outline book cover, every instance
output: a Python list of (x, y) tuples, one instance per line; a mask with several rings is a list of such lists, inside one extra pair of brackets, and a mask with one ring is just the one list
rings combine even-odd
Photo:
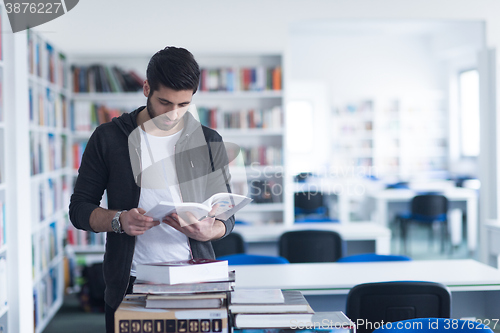
[(284, 302), (272, 304), (266, 303), (252, 303), (240, 304), (234, 303), (232, 297), (229, 306), (229, 310), (233, 313), (263, 313), (267, 314), (272, 313), (287, 313), (291, 312), (296, 313), (311, 313), (313, 312), (309, 304), (300, 291), (294, 290), (283, 290)]
[(136, 268), (136, 276), (138, 280), (143, 280), (155, 283), (173, 284), (199, 282), (219, 280), (228, 278), (228, 262), (224, 260), (200, 259), (190, 259), (192, 260), (164, 262), (145, 264), (138, 264)]
[(196, 203), (192, 202), (184, 203), (175, 203), (164, 201), (159, 202), (157, 205), (144, 214), (156, 220), (161, 220), (166, 216), (175, 212), (181, 216), (184, 219), (186, 213), (189, 212), (193, 214), (197, 219), (201, 219), (206, 216), (211, 211), (213, 206), (217, 204), (219, 205), (215, 215), (216, 218), (222, 220), (226, 220), (242, 208), (252, 201), (252, 199), (245, 196), (232, 193), (219, 193), (214, 195), (202, 203)]
[(234, 289), (235, 281), (235, 271), (230, 271), (227, 279), (225, 279), (218, 281), (200, 282), (180, 284), (173, 285), (165, 284), (157, 284), (139, 280), (136, 280), (133, 286), (133, 293), (140, 294), (186, 294), (230, 291)]
[(195, 294), (173, 295), (169, 294), (157, 295), (147, 295), (145, 308), (157, 308), (180, 309), (197, 308), (201, 309), (208, 308), (220, 308), (224, 306), (227, 295), (224, 291), (217, 293), (203, 293)]
[(336, 312), (297, 313), (285, 314), (239, 314), (235, 316), (235, 328), (277, 328), (290, 329), (305, 328), (311, 329), (320, 327), (323, 329), (328, 329), (347, 330), (354, 329), (354, 323), (347, 318), (343, 312), (340, 311)]
[(178, 309), (174, 310), (166, 309), (145, 309), (145, 298), (132, 298), (126, 297), (117, 310), (115, 314), (115, 333), (150, 332), (195, 332), (218, 333), (228, 333), (228, 314), (226, 308), (218, 309)]

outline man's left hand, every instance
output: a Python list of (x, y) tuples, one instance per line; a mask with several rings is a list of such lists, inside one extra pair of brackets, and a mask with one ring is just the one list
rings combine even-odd
[(163, 222), (180, 231), (190, 238), (203, 242), (220, 238), (225, 234), (225, 225), (220, 221), (215, 219), (214, 215), (217, 208), (217, 204), (209, 213), (208, 216), (199, 221), (194, 215), (188, 212), (184, 215), (185, 219), (181, 218), (178, 214), (174, 213), (164, 218)]

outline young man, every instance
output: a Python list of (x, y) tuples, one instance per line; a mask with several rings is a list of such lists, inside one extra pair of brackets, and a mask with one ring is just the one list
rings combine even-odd
[[(231, 232), (234, 226), (234, 216), (225, 221), (216, 220), (211, 213), (199, 222), (191, 215), (181, 217), (176, 214), (169, 215), (161, 223), (143, 214), (161, 200), (179, 202), (203, 202), (215, 193), (230, 192), (227, 154), (221, 137), (214, 131), (201, 125), (188, 110), (193, 95), (198, 87), (200, 75), (199, 66), (190, 52), (182, 48), (166, 47), (151, 58), (147, 70), (147, 79), (144, 83), (143, 89), (148, 104), (96, 128), (89, 140), (85, 150), (69, 208), (71, 222), (79, 229), (96, 232), (107, 232), (106, 252), (104, 258), (104, 267), (106, 315), (106, 332), (114, 333), (114, 313), (126, 293), (130, 292), (135, 276), (135, 266), (140, 263), (198, 258), (216, 258), (210, 240), (222, 238)], [(108, 209), (98, 207), (105, 189), (108, 197)]]

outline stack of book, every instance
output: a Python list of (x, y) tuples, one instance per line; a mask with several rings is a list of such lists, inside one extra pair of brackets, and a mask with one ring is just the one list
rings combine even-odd
[(227, 294), (234, 289), (235, 277), (234, 271), (228, 272), (228, 261), (223, 261), (203, 259), (194, 259), (186, 261), (172, 262), (138, 265), (136, 271), (137, 279), (133, 286), (133, 294), (127, 295), (115, 314), (115, 329), (116, 333), (129, 332), (213, 332), (228, 333)]
[(237, 289), (230, 293), (230, 302), (228, 307), (233, 329), (233, 333), (265, 333), (306, 332), (326, 332), (347, 333), (354, 330), (354, 324), (341, 312), (314, 312), (305, 298), (300, 291), (292, 290), (268, 289), (257, 290), (253, 289)]

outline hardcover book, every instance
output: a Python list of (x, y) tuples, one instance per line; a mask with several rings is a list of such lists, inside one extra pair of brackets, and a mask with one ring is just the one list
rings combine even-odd
[(311, 313), (313, 312), (309, 304), (300, 291), (294, 290), (283, 290), (284, 302), (272, 304), (266, 303), (250, 303), (242, 304), (234, 303), (232, 297), (229, 306), (229, 310), (233, 313), (264, 313), (268, 314), (273, 313), (287, 313), (291, 312), (296, 313)]
[(285, 300), (283, 293), (280, 289), (237, 289), (230, 293), (231, 305), (242, 304), (284, 304)]
[(341, 312), (336, 312), (297, 313), (279, 314), (239, 314), (235, 316), (235, 328), (266, 328), (299, 329), (311, 329), (319, 327), (323, 329), (335, 329), (341, 331), (354, 329), (354, 323)]
[(145, 308), (157, 308), (180, 309), (197, 308), (201, 309), (210, 308), (220, 308), (224, 306), (227, 294), (223, 292), (221, 293), (204, 293), (196, 294), (174, 295), (165, 294), (161, 295), (147, 295)]
[(133, 293), (138, 294), (191, 294), (196, 293), (219, 292), (226, 292), (234, 289), (235, 281), (235, 271), (230, 271), (227, 279), (216, 281), (201, 282), (177, 284), (173, 285), (167, 284), (160, 284), (148, 282), (146, 281), (136, 280), (133, 286)]
[(218, 333), (228, 333), (228, 314), (226, 308), (216, 309), (149, 309), (145, 308), (145, 298), (131, 298), (127, 295), (115, 313), (114, 319), (115, 323), (115, 333), (150, 332), (195, 332)]
[(224, 279), (228, 279), (228, 262), (225, 260), (199, 259), (191, 259), (191, 260), (163, 262), (144, 264), (138, 264), (136, 268), (136, 276), (138, 280), (143, 280), (154, 283), (173, 284), (212, 281), (218, 281)]

